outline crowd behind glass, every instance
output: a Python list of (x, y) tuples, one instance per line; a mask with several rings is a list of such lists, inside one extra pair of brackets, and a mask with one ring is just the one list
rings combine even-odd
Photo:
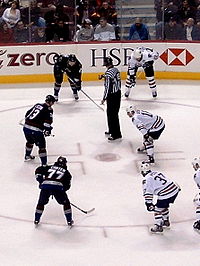
[(77, 42), (92, 41), (133, 40), (181, 40), (196, 41), (200, 40), (200, 0), (154, 0), (154, 9), (156, 21), (154, 27), (154, 36), (152, 36), (148, 26), (148, 21), (143, 22), (143, 18), (136, 15), (132, 14), (132, 24), (129, 29), (127, 37), (122, 35), (124, 25), (121, 19), (122, 13), (120, 10), (123, 4), (119, 1), (111, 0), (108, 1), (96, 0), (16, 0), (12, 1), (8, 0), (0, 0), (0, 43), (21, 43), (40, 42), (44, 43), (57, 42), (66, 42), (73, 41)]

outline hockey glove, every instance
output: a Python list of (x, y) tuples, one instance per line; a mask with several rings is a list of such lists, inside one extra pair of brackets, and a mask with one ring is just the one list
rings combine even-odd
[(155, 207), (152, 203), (147, 203), (146, 201), (145, 206), (146, 204), (147, 209), (149, 212), (154, 211)]
[(101, 75), (100, 76), (99, 74), (98, 79), (101, 80), (106, 77), (105, 76), (104, 74), (103, 74)]
[(152, 66), (152, 64), (148, 62), (144, 63), (143, 67), (144, 69), (148, 68)]

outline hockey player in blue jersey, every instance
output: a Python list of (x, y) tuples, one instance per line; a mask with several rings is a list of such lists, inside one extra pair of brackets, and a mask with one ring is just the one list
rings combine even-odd
[(46, 95), (45, 103), (39, 103), (35, 104), (32, 108), (27, 111), (25, 115), (25, 122), (23, 127), (23, 131), (26, 139), (25, 156), (25, 161), (28, 161), (34, 159), (35, 157), (31, 155), (33, 149), (34, 143), (39, 149), (39, 155), (41, 162), (42, 166), (47, 164), (47, 159), (46, 142), (45, 137), (50, 136), (52, 128), (51, 123), (52, 125), (53, 119), (53, 112), (52, 105), (54, 104), (55, 100), (54, 96), (50, 95)]
[(34, 223), (37, 225), (40, 221), (40, 219), (44, 210), (44, 207), (49, 201), (50, 196), (53, 196), (59, 204), (63, 205), (64, 214), (68, 225), (71, 226), (73, 225), (71, 205), (67, 195), (66, 191), (70, 189), (72, 176), (71, 175), (67, 168), (67, 161), (65, 157), (60, 156), (54, 164), (45, 167), (41, 166), (36, 169), (35, 173), (36, 179), (39, 183), (39, 188), (41, 189), (39, 198), (35, 213), (35, 218)]
[(73, 92), (73, 93), (75, 100), (79, 100), (78, 91), (81, 90), (81, 85), (82, 81), (81, 79), (82, 73), (82, 65), (79, 61), (74, 54), (66, 55), (61, 55), (55, 55), (54, 58), (54, 76), (55, 80), (54, 87), (54, 96), (57, 102), (58, 100), (59, 92), (62, 84), (63, 82), (64, 73), (67, 75), (69, 83)]

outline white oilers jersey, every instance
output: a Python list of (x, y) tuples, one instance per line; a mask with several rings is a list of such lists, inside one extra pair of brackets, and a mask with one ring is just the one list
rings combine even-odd
[(151, 172), (147, 174), (144, 178), (143, 183), (143, 195), (145, 199), (145, 202), (151, 203), (154, 195), (158, 196), (158, 199), (161, 200), (167, 199), (174, 196), (176, 194), (180, 191), (180, 189), (178, 185), (168, 178), (161, 173), (156, 171), (151, 171)]
[(150, 48), (146, 48), (143, 47), (139, 48), (140, 49), (142, 53), (142, 57), (140, 61), (136, 60), (133, 55), (133, 51), (131, 54), (131, 56), (129, 60), (128, 67), (132, 69), (132, 68), (139, 67), (143, 67), (145, 63), (149, 62), (150, 61), (154, 61), (158, 59), (159, 57), (159, 53)]
[(136, 110), (136, 111), (133, 116), (132, 119), (133, 124), (138, 128), (143, 135), (144, 135), (148, 132), (155, 132), (159, 130), (165, 126), (163, 119), (160, 116), (151, 114), (150, 112), (142, 110)]
[(196, 183), (199, 189), (200, 187), (200, 168), (197, 170), (196, 171), (194, 175), (194, 180)]

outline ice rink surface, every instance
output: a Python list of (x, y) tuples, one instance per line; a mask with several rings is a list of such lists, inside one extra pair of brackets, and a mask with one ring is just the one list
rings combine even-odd
[[(70, 230), (66, 227), (62, 207), (51, 199), (42, 216), (40, 227), (35, 228), (33, 222), (35, 209), (40, 191), (34, 176), (34, 170), (40, 163), (38, 156), (33, 162), (24, 162), (24, 153), (25, 139), (19, 121), (23, 118), (26, 111), (37, 102), (44, 102), (45, 96), (53, 93), (53, 84), (36, 84), (0, 85), (0, 127), (1, 151), (0, 236), (0, 265), (5, 266), (111, 266), (158, 266), (199, 265), (200, 234), (194, 232), (192, 226), (195, 219), (195, 211), (193, 199), (198, 190), (193, 180), (194, 171), (191, 165), (192, 158), (200, 155), (200, 90), (199, 81), (168, 81), (158, 80), (158, 99), (152, 99), (146, 80), (139, 80), (129, 99), (122, 98), (120, 114), (121, 127), (123, 138), (121, 142), (109, 143), (103, 133), (107, 129), (105, 113), (80, 92), (80, 100), (75, 102), (67, 82), (60, 93), (60, 100), (54, 107), (53, 137), (47, 138), (48, 158), (48, 164), (52, 163), (61, 155), (66, 156), (68, 160), (68, 168), (73, 177), (72, 186), (68, 193), (71, 202), (86, 210), (95, 207), (95, 211), (90, 214), (85, 214), (73, 208), (73, 217), (76, 225)], [(175, 203), (170, 209), (171, 229), (165, 230), (163, 235), (151, 235), (148, 228), (154, 223), (153, 214), (146, 211), (142, 194), (142, 179), (138, 169), (139, 162), (146, 158), (145, 155), (137, 154), (135, 149), (141, 145), (142, 137), (139, 131), (132, 125), (131, 120), (126, 114), (125, 109), (130, 104), (164, 117), (166, 128), (159, 140), (155, 142), (155, 155), (156, 165), (152, 168), (159, 170), (178, 183), (182, 189)], [(83, 89), (99, 104), (103, 94), (103, 82), (98, 83), (83, 83)], [(37, 147), (32, 153), (37, 156)]]

